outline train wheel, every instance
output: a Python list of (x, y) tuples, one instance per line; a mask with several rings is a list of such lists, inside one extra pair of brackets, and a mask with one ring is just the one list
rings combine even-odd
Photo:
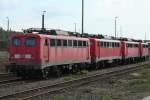
[(90, 68), (90, 64), (86, 64), (86, 70), (89, 70)]
[(56, 77), (61, 77), (62, 75), (62, 69), (58, 66), (56, 66), (55, 69), (55, 73)]
[[(77, 65), (76, 63), (75, 65), (72, 67), (71, 71), (72, 73), (76, 73), (80, 71), (80, 66)], [(79, 68), (78, 68), (79, 67)]]
[(42, 72), (42, 78), (44, 79), (48, 79), (48, 76), (49, 74), (47, 69), (43, 69)]
[(94, 66), (94, 70), (98, 70), (98, 63), (95, 63)]

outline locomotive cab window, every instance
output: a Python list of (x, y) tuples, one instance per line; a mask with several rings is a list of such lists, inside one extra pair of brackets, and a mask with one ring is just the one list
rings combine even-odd
[(107, 43), (107, 47), (108, 49), (110, 45), (108, 41)]
[(48, 39), (45, 39), (45, 41), (44, 45), (47, 46), (48, 46)]
[(111, 41), (109, 47), (112, 48), (112, 43)]
[(78, 41), (78, 46), (81, 47), (82, 47), (82, 41)]
[(117, 43), (117, 47), (120, 47), (120, 45), (121, 44)]
[(36, 44), (36, 38), (32, 37), (28, 38), (26, 38), (25, 45), (28, 46), (35, 46)]
[(115, 47), (115, 43), (113, 41), (112, 46), (113, 49)]
[(73, 42), (73, 46), (76, 47), (77, 45), (77, 40), (74, 40)]
[(67, 40), (63, 40), (63, 46), (66, 47), (67, 47)]
[(128, 44), (128, 47), (131, 48), (132, 48), (132, 44)]
[(57, 46), (62, 46), (62, 42), (59, 38), (57, 41)]
[(148, 45), (145, 45), (144, 43), (143, 48), (148, 48)]
[(50, 46), (56, 46), (56, 40), (55, 39), (51, 39), (50, 42)]
[(105, 41), (104, 43), (104, 48), (108, 47), (107, 46), (107, 43)]
[(117, 43), (115, 41), (114, 47), (115, 45), (115, 49), (117, 47)]
[(138, 47), (138, 44), (135, 44), (135, 47)]
[(12, 41), (12, 45), (15, 46), (20, 46), (21, 44), (21, 39), (19, 38), (13, 38)]
[(89, 46), (91, 44), (88, 42), (86, 42), (86, 46)]
[(100, 47), (104, 47), (104, 42), (100, 42)]
[(68, 46), (71, 47), (72, 47), (72, 40), (68, 40)]
[(86, 41), (83, 41), (83, 46), (86, 47)]

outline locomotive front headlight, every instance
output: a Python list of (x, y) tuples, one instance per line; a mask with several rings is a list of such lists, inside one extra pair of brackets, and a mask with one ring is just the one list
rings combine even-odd
[(32, 55), (31, 54), (27, 54), (26, 53), (25, 58), (28, 59), (32, 58)]
[(20, 54), (16, 54), (15, 53), (14, 58), (19, 59), (17, 58), (21, 58), (21, 55)]

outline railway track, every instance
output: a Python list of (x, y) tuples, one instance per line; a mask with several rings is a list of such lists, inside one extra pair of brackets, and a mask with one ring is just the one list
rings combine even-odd
[(15, 86), (25, 83), (24, 81), (23, 81), (19, 78), (15, 78), (13, 79), (2, 81), (0, 81), (0, 88), (8, 87), (11, 86)]
[(0, 74), (0, 87), (5, 85), (8, 84), (12, 83), (13, 82), (21, 80), (22, 79), (15, 76), (11, 73), (2, 73), (4, 74)]
[(0, 81), (0, 86), (4, 84), (6, 84), (12, 82), (18, 81), (22, 79), (17, 77), (13, 77), (11, 78), (10, 78), (3, 80)]
[(60, 82), (55, 84), (51, 84), (46, 86), (39, 87), (32, 89), (27, 90), (13, 93), (11, 94), (0, 96), (0, 100), (7, 100), (11, 99), (20, 100), (30, 100), (34, 98), (40, 97), (48, 94), (58, 93), (63, 91), (64, 90), (72, 88), (93, 82), (98, 80), (107, 78), (111, 76), (116, 76), (129, 73), (132, 72), (133, 72), (140, 69), (144, 67), (149, 67), (150, 62), (144, 62), (146, 63), (142, 63), (130, 65), (128, 67), (124, 68), (120, 68), (114, 71), (111, 71), (100, 74), (93, 75), (82, 78), (76, 79), (70, 81)]
[(2, 77), (8, 77), (14, 75), (11, 73), (1, 73), (0, 75), (0, 79)]
[(21, 84), (22, 81), (20, 80), (22, 79), (15, 76), (11, 73), (1, 73), (0, 76), (0, 88), (4, 88), (10, 86), (14, 86), (20, 84)]

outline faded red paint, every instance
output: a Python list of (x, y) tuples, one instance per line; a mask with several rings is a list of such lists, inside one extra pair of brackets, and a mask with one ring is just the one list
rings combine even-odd
[[(51, 47), (50, 44), (50, 39), (59, 39), (64, 40), (62, 39), (71, 40), (79, 40), (86, 41), (89, 45), (89, 39), (85, 38), (70, 37), (66, 36), (54, 36), (50, 35), (36, 34), (19, 34), (11, 36), (11, 40), (15, 37), (19, 37), (21, 39), (22, 45), (17, 47), (18, 46), (14, 46), (10, 45), (10, 61), (13, 62), (46, 62), (59, 62), (68, 61), (68, 60), (73, 62), (68, 62), (71, 63), (75, 63), (72, 61), (80, 60), (83, 61), (81, 60), (85, 61), (90, 59), (90, 46), (84, 47), (61, 47), (63, 46), (57, 47)], [(37, 40), (37, 45), (32, 47), (24, 46), (25, 38), (29, 38), (27, 37), (35, 37)], [(16, 54), (22, 54), (20, 55), (30, 54), (32, 55), (32, 59), (25, 59), (24, 57), (17, 59), (14, 58), (15, 53)], [(46, 46), (44, 45), (45, 41), (45, 39), (48, 39), (48, 46)]]

